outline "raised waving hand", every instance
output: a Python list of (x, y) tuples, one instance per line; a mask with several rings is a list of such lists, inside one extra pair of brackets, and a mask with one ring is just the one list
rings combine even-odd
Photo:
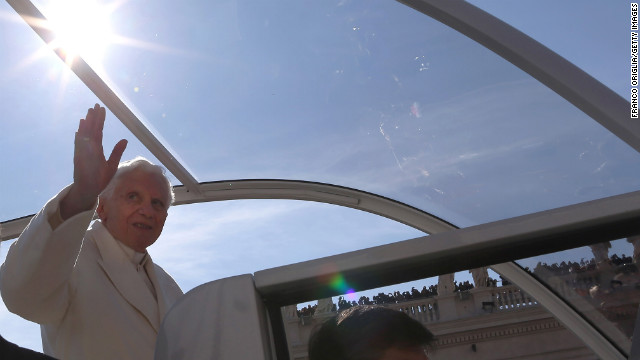
[(103, 129), (106, 116), (105, 108), (97, 104), (89, 109), (85, 118), (80, 120), (78, 130), (75, 135), (74, 156), (74, 182), (68, 194), (60, 203), (60, 211), (62, 218), (66, 219), (82, 211), (89, 210), (94, 204), (98, 196), (107, 185), (114, 175), (127, 144), (127, 140), (122, 139), (115, 145), (108, 159), (105, 156), (102, 143), (103, 137)]

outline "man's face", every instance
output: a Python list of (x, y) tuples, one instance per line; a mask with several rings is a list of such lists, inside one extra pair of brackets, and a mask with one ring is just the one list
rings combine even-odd
[(161, 234), (167, 215), (168, 206), (167, 199), (169, 198), (166, 181), (162, 175), (151, 173), (137, 169), (121, 176), (110, 198), (100, 198), (97, 212), (102, 222), (114, 238), (138, 252), (145, 252), (147, 247), (154, 243)]

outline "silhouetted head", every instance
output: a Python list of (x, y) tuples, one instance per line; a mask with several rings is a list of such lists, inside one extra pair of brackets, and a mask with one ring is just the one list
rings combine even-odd
[(309, 343), (309, 360), (399, 360), (427, 360), (426, 349), (431, 348), (434, 341), (434, 335), (419, 322), (413, 319), (403, 312), (379, 306), (356, 306), (345, 310), (325, 322), (311, 335)]

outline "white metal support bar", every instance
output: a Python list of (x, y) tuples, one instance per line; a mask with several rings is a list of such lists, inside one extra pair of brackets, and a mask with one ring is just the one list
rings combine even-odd
[[(448, 231), (418, 238), (260, 271), (255, 274), (256, 286), (263, 294), (285, 299), (297, 299), (301, 296), (325, 295), (335, 295), (321, 279), (339, 273), (358, 284), (357, 290), (388, 285), (483, 266), (489, 266), (518, 258), (524, 258), (627, 236), (640, 232), (640, 191), (625, 194), (465, 228)], [(305, 298), (300, 301), (314, 300)]]
[(624, 141), (636, 150), (640, 152), (640, 121), (633, 121), (630, 117), (630, 103), (595, 79), (556, 53), (520, 31), (484, 11), (465, 1), (459, 0), (396, 0), (423, 13), (471, 38), (526, 72), (557, 93)]
[[(199, 182), (139, 119), (132, 111), (81, 57), (76, 57), (69, 66), (78, 77), (132, 133), (174, 176), (192, 192), (199, 193)], [(45, 26), (47, 20), (39, 10), (28, 0), (6, 0), (9, 4), (42, 39), (48, 44), (54, 40), (55, 36), (52, 31)], [(64, 55), (58, 49), (54, 49), (58, 56), (66, 63)]]
[(0, 241), (10, 240), (18, 237), (30, 222), (34, 215), (27, 216), (12, 220), (6, 222), (0, 223)]
[(534, 298), (551, 313), (568, 329), (584, 342), (586, 346), (590, 347), (599, 358), (607, 360), (621, 360), (626, 359), (602, 334), (595, 329), (573, 309), (549, 290), (515, 264), (511, 262), (492, 266), (492, 269), (507, 278), (528, 294)]

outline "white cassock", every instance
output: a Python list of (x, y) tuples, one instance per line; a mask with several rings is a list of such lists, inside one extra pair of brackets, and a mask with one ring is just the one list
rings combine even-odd
[(183, 294), (176, 282), (146, 254), (138, 254), (114, 239), (100, 221), (95, 221), (88, 231), (95, 210), (86, 211), (69, 218), (53, 230), (48, 219), (58, 213), (59, 202), (68, 192), (68, 187), (47, 203), (43, 209), (37, 214), (9, 250), (5, 262), (0, 269), (0, 291), (8, 309), (26, 319), (41, 324), (44, 353), (60, 359), (153, 359), (155, 344), (162, 318), (177, 299)]

